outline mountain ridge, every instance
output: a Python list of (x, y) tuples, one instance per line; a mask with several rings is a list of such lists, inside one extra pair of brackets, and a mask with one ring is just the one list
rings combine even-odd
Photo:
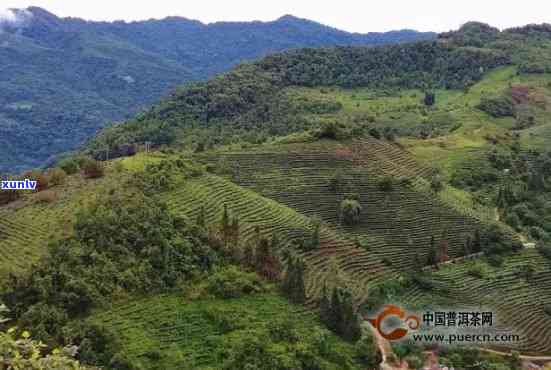
[(342, 45), (375, 45), (434, 38), (436, 34), (399, 31), (392, 33), (352, 34), (310, 21), (291, 16), (284, 16), (272, 22), (218, 22), (207, 24), (181, 17), (168, 17), (163, 19), (134, 22), (95, 22), (71, 17), (61, 18), (42, 8), (32, 7), (24, 10), (12, 10), (16, 18), (15, 22), (4, 21), (0, 26), (0, 92), (0, 173), (19, 172), (51, 162), (57, 154), (75, 149), (105, 125), (128, 118), (157, 101), (182, 83), (201, 80), (226, 71), (239, 62), (257, 59), (271, 53), (297, 48)]

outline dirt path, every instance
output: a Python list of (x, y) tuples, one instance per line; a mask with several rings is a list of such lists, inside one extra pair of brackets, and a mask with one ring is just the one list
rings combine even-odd
[(404, 370), (408, 369), (408, 364), (404, 361), (399, 365), (393, 364), (388, 361), (389, 355), (393, 353), (392, 348), (389, 341), (383, 338), (377, 330), (370, 324), (366, 323), (367, 326), (375, 339), (378, 348), (381, 353), (382, 357), (382, 361), (379, 366), (379, 370)]
[[(551, 355), (547, 356), (535, 356), (519, 355), (520, 359), (523, 360), (541, 362), (551, 362)], [(490, 353), (491, 353), (504, 356), (509, 356), (510, 354), (511, 353), (498, 351), (497, 350), (493, 350), (485, 348), (480, 348), (480, 350)]]

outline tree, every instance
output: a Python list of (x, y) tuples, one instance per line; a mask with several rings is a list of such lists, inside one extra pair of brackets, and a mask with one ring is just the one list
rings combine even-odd
[(331, 318), (331, 304), (329, 299), (327, 295), (327, 286), (324, 282), (324, 284), (320, 301), (319, 308), (320, 306), (320, 318), (322, 322), (326, 323), (330, 322)]
[(373, 336), (369, 332), (364, 332), (361, 337), (359, 341), (355, 344), (355, 348), (356, 356), (363, 365), (368, 369), (376, 369), (382, 360), (382, 355), (379, 350), (376, 342)]
[(437, 173), (436, 175), (432, 176), (431, 181), (431, 189), (436, 193), (437, 193), (443, 190), (444, 186), (443, 182), (441, 178)]
[(206, 230), (206, 214), (205, 207), (203, 206), (201, 206), (200, 210), (196, 223), (201, 229)]
[(238, 247), (240, 231), (240, 225), (239, 218), (238, 216), (234, 216), (231, 223), (230, 228), (230, 242), (234, 248)]
[(200, 235), (194, 233), (195, 228), (188, 228), (183, 220), (173, 215), (155, 198), (149, 198), (137, 189), (120, 187), (106, 192), (77, 213), (72, 236), (53, 243), (47, 256), (24, 276), (17, 276), (9, 281), (3, 299), (13, 312), (15, 317), (26, 327), (31, 327), (38, 339), (50, 342), (62, 340), (62, 331), (71, 319), (87, 314), (92, 307), (110, 299), (111, 294), (155, 293), (172, 289), (176, 284), (189, 278), (193, 271), (208, 271), (217, 256)]
[(431, 236), (431, 238), (429, 250), (427, 258), (427, 266), (432, 266), (437, 264), (438, 260), (438, 258), (435, 244), (435, 240), (434, 236)]
[(329, 183), (329, 187), (333, 192), (337, 192), (342, 189), (342, 188), (345, 184), (345, 178), (344, 173), (341, 169), (337, 169), (334, 174)]
[(449, 258), (448, 254), (449, 244), (448, 237), (448, 233), (447, 229), (445, 229), (442, 234), (442, 235), (439, 247), (439, 252), (437, 258), (438, 258), (438, 262), (444, 262), (448, 260)]
[(425, 93), (424, 100), (424, 104), (427, 106), (433, 106), (435, 103), (435, 93), (430, 91), (426, 91)]
[(59, 161), (58, 166), (60, 168), (69, 175), (75, 174), (79, 171), (80, 165), (78, 159), (73, 157), (69, 157), (63, 159)]
[(312, 225), (311, 232), (309, 237), (306, 241), (306, 246), (308, 250), (316, 249), (320, 246), (321, 238), (320, 234), (321, 228), (321, 220), (319, 217), (315, 217), (313, 218), (312, 219)]
[(104, 174), (104, 170), (102, 165), (101, 162), (95, 160), (90, 158), (86, 158), (81, 165), (81, 167), (84, 177), (89, 178), (99, 178), (103, 176)]
[(306, 296), (305, 281), (304, 277), (305, 273), (305, 264), (303, 259), (297, 255), (291, 255), (288, 259), (286, 269), (282, 283), (282, 287), (292, 302), (299, 304), (306, 302)]
[(384, 178), (380, 180), (378, 184), (379, 190), (381, 190), (383, 192), (388, 193), (392, 191), (394, 187), (394, 179), (390, 176), (385, 176)]
[(224, 204), (223, 209), (220, 225), (220, 230), (222, 237), (222, 241), (224, 248), (236, 248), (238, 244), (239, 234), (239, 220), (238, 216), (232, 217), (229, 212), (226, 204)]
[(481, 233), (479, 229), (476, 229), (475, 231), (473, 240), (472, 245), (472, 252), (474, 253), (478, 253), (482, 251), (482, 240)]
[(324, 309), (322, 312), (320, 306), (320, 318), (327, 326), (331, 330), (346, 340), (355, 341), (361, 336), (361, 329), (359, 317), (354, 307), (353, 302), (352, 295), (349, 289), (339, 287), (335, 286), (332, 291), (331, 298), (328, 305), (324, 301)]
[(473, 243), (472, 239), (470, 235), (469, 234), (466, 238), (464, 246), (464, 255), (467, 256), (471, 254), (472, 252), (473, 247)]
[(269, 280), (275, 281), (279, 276), (280, 272), (280, 268), (278, 259), (271, 249), (270, 241), (266, 238), (261, 237), (256, 247), (255, 258), (255, 268), (258, 273), (263, 276)]
[(242, 261), (243, 265), (249, 268), (254, 268), (255, 266), (255, 248), (253, 243), (249, 242), (247, 242), (243, 250), (243, 259)]
[(340, 207), (340, 212), (341, 218), (343, 223), (350, 226), (358, 224), (360, 222), (360, 218), (362, 211), (362, 207), (358, 201), (349, 199), (346, 199), (341, 202)]

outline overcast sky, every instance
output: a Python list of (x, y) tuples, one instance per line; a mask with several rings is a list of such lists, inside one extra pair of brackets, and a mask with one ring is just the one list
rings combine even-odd
[(521, 1), (501, 0), (379, 0), (339, 0), (335, 1), (321, 0), (314, 1), (286, 0), (248, 0), (227, 0), (223, 1), (203, 0), (136, 0), (132, 1), (124, 0), (0, 0), (0, 17), (4, 8), (24, 8), (30, 6), (40, 6), (60, 16), (72, 16), (92, 20), (139, 20), (172, 16), (181, 16), (202, 21), (206, 23), (218, 21), (247, 21), (256, 20), (269, 21), (286, 14), (290, 14), (315, 21), (351, 32), (386, 31), (396, 29), (410, 28), (425, 31), (445, 31), (458, 28), (462, 24), (470, 20), (476, 20), (488, 23), (501, 29), (531, 23), (551, 23), (551, 0), (525, 0)]

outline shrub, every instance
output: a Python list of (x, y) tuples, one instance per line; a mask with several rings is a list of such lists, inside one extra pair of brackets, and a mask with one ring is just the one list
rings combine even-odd
[(288, 318), (284, 318), (270, 323), (268, 329), (270, 336), (274, 341), (279, 342), (288, 342), (292, 343), (297, 342), (300, 338), (298, 331), (297, 331), (295, 323)]
[(472, 276), (476, 278), (482, 279), (485, 277), (486, 273), (485, 269), (483, 264), (479, 262), (475, 262), (472, 266), (470, 266), (467, 273), (471, 276)]
[(551, 245), (545, 245), (542, 243), (538, 243), (538, 245), (537, 247), (539, 252), (545, 257), (549, 259), (551, 259)]
[(440, 192), (444, 187), (443, 181), (439, 175), (434, 175), (431, 180), (431, 189), (436, 193)]
[(394, 186), (394, 179), (390, 176), (385, 176), (384, 178), (379, 181), (378, 186), (381, 191), (386, 192), (390, 192), (393, 190)]
[(319, 217), (316, 216), (311, 219), (312, 224), (312, 228), (311, 228), (309, 237), (305, 240), (305, 245), (304, 245), (308, 250), (317, 249), (320, 245), (321, 240), (319, 239), (321, 238), (320, 234), (322, 221)]
[(414, 274), (410, 276), (413, 283), (414, 283), (422, 289), (427, 291), (431, 291), (434, 287), (434, 283), (430, 275), (424, 274)]
[(506, 223), (513, 228), (518, 231), (520, 227), (521, 222), (519, 216), (515, 213), (510, 213), (506, 215), (505, 221)]
[(211, 163), (207, 163), (205, 167), (206, 172), (213, 174), (215, 174), (217, 169), (216, 165), (215, 165)]
[(52, 203), (57, 200), (57, 195), (54, 191), (48, 190), (41, 192), (36, 195), (35, 201), (39, 203)]
[(113, 164), (113, 169), (116, 173), (120, 174), (121, 173), (125, 170), (125, 167), (121, 161), (115, 161)]
[(79, 171), (80, 167), (79, 161), (75, 158), (71, 157), (70, 158), (66, 158), (61, 160), (57, 165), (60, 168), (67, 174), (71, 175), (76, 173)]
[(354, 225), (360, 222), (360, 218), (362, 210), (360, 203), (357, 200), (346, 199), (341, 202), (340, 207), (340, 212), (341, 218), (343, 223), (347, 225)]
[(355, 353), (358, 360), (363, 365), (368, 369), (376, 369), (382, 360), (382, 356), (372, 335), (366, 332), (362, 336), (355, 344)]
[(500, 267), (503, 265), (504, 261), (503, 257), (498, 255), (492, 255), (488, 257), (488, 262), (491, 266), (496, 267)]
[(549, 238), (549, 234), (544, 230), (540, 227), (536, 226), (534, 226), (530, 228), (529, 231), (531, 237), (537, 240), (548, 240)]
[(257, 293), (263, 291), (263, 286), (257, 274), (253, 273), (243, 272), (234, 266), (230, 266), (223, 269), (210, 276), (207, 281), (208, 292), (219, 298), (237, 298), (249, 294)]
[(33, 170), (35, 171), (30, 171), (23, 174), (22, 177), (25, 179), (33, 180), (37, 182), (35, 190), (38, 192), (42, 191), (47, 189), (49, 185), (49, 180), (47, 176), (43, 173), (39, 171)]
[(369, 135), (377, 139), (381, 139), (381, 134), (377, 128), (371, 128), (369, 131)]
[(89, 178), (99, 178), (103, 176), (104, 174), (104, 170), (103, 165), (99, 161), (92, 159), (88, 159), (83, 162), (81, 167), (84, 177)]
[(422, 356), (420, 355), (410, 355), (405, 358), (405, 360), (408, 364), (408, 368), (411, 369), (422, 369), (424, 364), (424, 360)]
[(9, 369), (40, 369), (61, 370), (72, 369), (76, 370), (88, 368), (78, 364), (80, 363), (72, 358), (76, 355), (76, 348), (72, 347), (68, 347), (49, 353), (45, 353), (45, 345), (40, 342), (31, 339), (29, 332), (25, 331), (19, 333), (16, 329), (11, 329), (6, 332), (0, 332), (0, 353), (2, 354), (1, 361), (2, 368)]
[(346, 182), (345, 178), (344, 173), (341, 169), (337, 169), (334, 174), (329, 183), (329, 187), (331, 191), (336, 192), (340, 190), (344, 186)]
[(333, 122), (328, 122), (323, 124), (316, 133), (315, 136), (321, 139), (324, 138), (329, 139), (336, 140), (342, 137), (342, 131), (337, 122), (331, 121)]
[(356, 246), (365, 250), (369, 250), (370, 246), (369, 245), (369, 241), (365, 238), (361, 237), (357, 237), (355, 240), (355, 242)]
[(498, 95), (500, 96), (487, 97), (483, 97), (477, 108), (495, 117), (513, 117), (515, 112), (513, 100), (509, 97), (504, 95)]
[(535, 272), (535, 268), (531, 265), (525, 264), (518, 267), (516, 273), (518, 276), (524, 279), (528, 280), (532, 278)]
[(121, 353), (116, 353), (112, 358), (109, 364), (109, 368), (120, 370), (137, 370), (135, 366), (133, 365), (131, 360), (125, 354)]
[(63, 183), (67, 175), (65, 171), (62, 169), (58, 167), (51, 169), (47, 171), (47, 176), (49, 180), (49, 181), (53, 186), (60, 185)]

